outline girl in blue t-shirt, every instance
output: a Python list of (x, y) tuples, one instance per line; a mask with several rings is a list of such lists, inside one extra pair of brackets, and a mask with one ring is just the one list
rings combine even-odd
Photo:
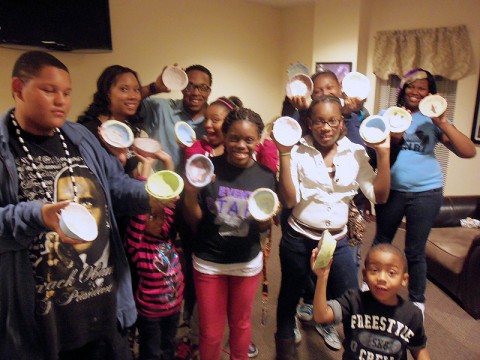
[(395, 146), (399, 149), (397, 157), (391, 168), (391, 190), (387, 204), (375, 204), (377, 230), (373, 244), (384, 243), (391, 243), (403, 217), (406, 216), (406, 230), (405, 251), (410, 272), (409, 289), (409, 298), (424, 312), (426, 277), (426, 261), (425, 248), (427, 239), (435, 218), (442, 204), (442, 175), (440, 166), (434, 154), (435, 145), (440, 142), (461, 158), (471, 158), (477, 153), (474, 144), (451, 123), (446, 119), (446, 112), (437, 117), (430, 118), (422, 114), (419, 110), (419, 102), (428, 95), (437, 93), (435, 80), (431, 73), (422, 69), (414, 69), (406, 74), (401, 83), (401, 89), (398, 96), (397, 105), (405, 108), (411, 112), (413, 121), (410, 127), (396, 140), (392, 135), (392, 154)]

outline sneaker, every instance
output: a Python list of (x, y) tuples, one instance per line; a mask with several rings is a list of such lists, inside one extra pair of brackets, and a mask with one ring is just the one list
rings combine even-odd
[(191, 340), (186, 336), (184, 336), (181, 341), (179, 345), (177, 346), (175, 358), (177, 360), (188, 360), (193, 359), (195, 355), (198, 348), (198, 346), (191, 343)]
[(311, 321), (313, 317), (313, 305), (303, 303), (298, 305), (296, 310), (297, 316), (300, 320), (305, 321)]
[(342, 346), (339, 337), (339, 335), (335, 328), (332, 324), (317, 324), (315, 327), (317, 331), (323, 338), (326, 344), (326, 345), (335, 350), (340, 350)]
[(259, 352), (259, 351), (256, 345), (252, 342), (251, 342), (248, 348), (248, 358), (253, 358), (257, 356)]
[(296, 316), (295, 319), (294, 335), (295, 343), (296, 345), (300, 343), (302, 339), (302, 335), (299, 328), (299, 320)]

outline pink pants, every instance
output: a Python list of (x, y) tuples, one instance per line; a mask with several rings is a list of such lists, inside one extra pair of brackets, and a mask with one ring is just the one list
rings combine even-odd
[(235, 360), (248, 360), (248, 349), (251, 337), (251, 318), (253, 305), (259, 280), (260, 274), (250, 277), (218, 275), (207, 275), (194, 270), (194, 279), (198, 306), (200, 329), (200, 339), (199, 350), (201, 359), (215, 360), (220, 359), (221, 347), (227, 316), (230, 331), (229, 340), (231, 354), (230, 359)]

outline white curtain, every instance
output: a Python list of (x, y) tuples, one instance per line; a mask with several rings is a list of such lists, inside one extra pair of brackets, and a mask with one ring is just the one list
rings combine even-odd
[(439, 75), (451, 80), (457, 80), (467, 75), (470, 70), (473, 59), (473, 52), (466, 26), (462, 26), (425, 29), (389, 31), (379, 31), (375, 37), (375, 50), (373, 62), (373, 71), (380, 79), (387, 80), (388, 76), (393, 74), (401, 77), (410, 70), (416, 68), (422, 68), (429, 71), (435, 75)]

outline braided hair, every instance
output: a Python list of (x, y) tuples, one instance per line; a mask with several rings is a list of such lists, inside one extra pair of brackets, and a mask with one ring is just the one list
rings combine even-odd
[(233, 123), (237, 121), (246, 121), (250, 122), (256, 126), (260, 138), (264, 128), (264, 124), (259, 114), (250, 109), (241, 107), (241, 108), (231, 110), (228, 114), (223, 123), (222, 127), (222, 131), (225, 135)]

